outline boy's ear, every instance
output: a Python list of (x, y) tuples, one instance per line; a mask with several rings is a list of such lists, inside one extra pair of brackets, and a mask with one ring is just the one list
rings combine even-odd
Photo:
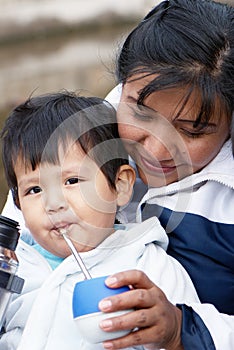
[(133, 190), (133, 186), (135, 182), (136, 176), (134, 169), (130, 166), (126, 164), (127, 165), (122, 165), (119, 170), (116, 177), (116, 184), (117, 200), (117, 204), (118, 206), (122, 206), (126, 204), (130, 201), (132, 194)]

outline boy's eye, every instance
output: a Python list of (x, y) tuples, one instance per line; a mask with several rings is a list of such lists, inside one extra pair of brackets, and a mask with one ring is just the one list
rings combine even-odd
[(31, 188), (25, 193), (28, 194), (36, 194), (41, 192), (42, 191), (40, 187), (38, 186), (36, 186)]
[(76, 177), (72, 177), (74, 178), (68, 178), (70, 179), (66, 180), (65, 185), (71, 185), (79, 183), (81, 181)]

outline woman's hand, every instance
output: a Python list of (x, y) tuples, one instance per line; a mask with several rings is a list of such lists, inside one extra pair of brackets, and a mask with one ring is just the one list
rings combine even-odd
[(135, 311), (129, 313), (118, 317), (106, 319), (100, 323), (100, 327), (105, 331), (114, 331), (126, 329), (134, 329), (134, 331), (123, 337), (113, 340), (107, 341), (103, 343), (105, 349), (122, 349), (136, 345), (145, 345), (145, 348), (153, 350), (164, 348), (170, 350), (183, 350), (180, 337), (182, 317), (181, 311), (175, 306), (168, 301), (164, 293), (142, 272), (138, 270), (130, 270), (111, 275), (106, 281), (106, 285), (112, 288), (120, 287), (125, 285), (129, 285), (131, 289), (130, 291), (111, 297), (103, 299), (99, 304), (100, 311), (109, 312), (134, 308)]

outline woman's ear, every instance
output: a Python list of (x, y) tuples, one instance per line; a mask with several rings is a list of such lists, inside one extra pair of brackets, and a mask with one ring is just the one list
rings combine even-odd
[(131, 166), (127, 165), (122, 165), (119, 170), (116, 177), (116, 183), (117, 201), (117, 205), (120, 206), (126, 205), (130, 200), (132, 195), (133, 190), (133, 186), (135, 182), (136, 176), (134, 169)]

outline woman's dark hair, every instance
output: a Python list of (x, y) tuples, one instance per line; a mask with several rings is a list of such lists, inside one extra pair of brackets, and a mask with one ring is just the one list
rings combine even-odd
[(116, 70), (118, 81), (124, 84), (128, 81), (136, 79), (136, 74), (140, 73), (144, 76), (157, 75), (151, 82), (140, 91), (138, 103), (143, 104), (145, 98), (154, 92), (165, 89), (187, 87), (187, 91), (183, 101), (184, 107), (193, 92), (197, 92), (201, 106), (194, 126), (207, 124), (214, 113), (219, 108), (219, 116), (226, 114), (230, 119), (234, 108), (234, 7), (207, 0), (170, 0), (162, 2), (153, 9), (149, 13), (129, 35), (125, 41), (118, 58)]
[(85, 153), (89, 155), (101, 169), (106, 177), (111, 188), (115, 188), (116, 175), (120, 166), (128, 163), (128, 156), (119, 137), (115, 110), (109, 103), (99, 98), (78, 96), (74, 93), (65, 91), (53, 94), (48, 94), (41, 96), (30, 98), (25, 102), (16, 107), (11, 113), (7, 119), (1, 133), (2, 141), (2, 156), (4, 168), (9, 187), (12, 190), (15, 203), (18, 204), (18, 200), (17, 181), (14, 169), (15, 164), (19, 156), (25, 164), (25, 167), (33, 170), (42, 163), (46, 162), (54, 164), (59, 164), (59, 146), (62, 142), (65, 151), (71, 145), (71, 141), (80, 145)]
[(231, 135), (232, 147), (233, 157), (234, 155), (234, 113), (233, 111), (232, 117), (231, 130)]

